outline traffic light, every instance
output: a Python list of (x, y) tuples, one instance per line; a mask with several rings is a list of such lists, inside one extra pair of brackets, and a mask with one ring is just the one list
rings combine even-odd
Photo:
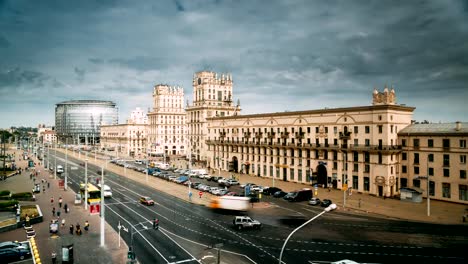
[(130, 260), (135, 260), (136, 258), (136, 256), (134, 252), (132, 251), (128, 251), (127, 258)]

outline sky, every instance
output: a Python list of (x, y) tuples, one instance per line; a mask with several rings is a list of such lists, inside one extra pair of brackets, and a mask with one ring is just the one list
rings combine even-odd
[(192, 79), (195, 72), (206, 70), (233, 74), (233, 100), (241, 102), (242, 114), (262, 113), (371, 105), (373, 88), (383, 91), (385, 84), (395, 89), (398, 104), (416, 107), (413, 119), (420, 121), (441, 122), (467, 121), (468, 81), (468, 0), (405, 1), (385, 0), (365, 1), (257, 0), (88, 0), (74, 1), (52, 0), (0, 0), (0, 127), (21, 126), (54, 125), (55, 104), (68, 100), (90, 99), (114, 101), (119, 107), (119, 123), (124, 123), (135, 107), (152, 108), (153, 86), (160, 83), (183, 87), (187, 101), (192, 101)]

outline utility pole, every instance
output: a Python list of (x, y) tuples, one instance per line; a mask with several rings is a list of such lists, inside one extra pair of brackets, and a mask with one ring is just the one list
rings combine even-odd
[(67, 184), (68, 168), (67, 170), (68, 166), (68, 136), (66, 139), (66, 147), (65, 145), (66, 151), (66, 153), (65, 157), (66, 155), (65, 171), (65, 176), (64, 189), (66, 192), (67, 188)]
[(56, 153), (56, 149), (57, 145), (56, 147), (56, 142), (54, 142), (54, 179), (58, 178), (57, 177), (57, 172), (55, 171), (57, 171), (56, 156), (57, 156)]
[[(87, 167), (88, 159), (85, 159), (85, 209), (87, 212), (88, 208), (88, 172)], [(103, 188), (101, 188), (101, 193), (103, 192)]]
[[(101, 209), (100, 230), (101, 231), (100, 238), (100, 243), (101, 247), (104, 247), (105, 245), (105, 208), (104, 197), (104, 193), (105, 192), (101, 191)], [(104, 167), (101, 167), (101, 182), (102, 190), (104, 190)], [(107, 161), (108, 160), (104, 161), (107, 162)]]

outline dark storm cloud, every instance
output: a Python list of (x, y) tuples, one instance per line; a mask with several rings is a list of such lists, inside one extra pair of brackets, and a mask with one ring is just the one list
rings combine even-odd
[[(151, 108), (151, 95), (153, 84), (160, 83), (183, 86), (188, 100), (192, 94), (192, 77), (194, 72), (206, 70), (232, 74), (234, 79), (234, 100), (241, 99), (244, 113), (310, 109), (370, 104), (373, 87), (382, 90), (385, 84), (395, 86), (398, 102), (417, 107), (415, 119), (462, 119), (463, 98), (468, 98), (468, 1), (459, 0), (443, 1), (308, 1), (265, 1), (166, 0), (158, 1), (103, 0), (95, 1), (10, 1), (0, 0), (0, 89), (17, 95), (21, 91), (34, 91), (38, 94), (53, 94), (53, 97), (44, 97), (42, 105), (28, 104), (31, 113), (45, 104), (54, 105), (53, 100), (89, 98), (114, 100), (121, 107), (120, 112), (126, 115), (133, 107)], [(44, 122), (52, 123), (53, 116), (49, 116)], [(432, 109), (447, 109), (435, 113)], [(35, 117), (31, 122), (36, 122), (42, 117)]]
[(77, 76), (77, 80), (80, 82), (82, 82), (84, 79), (86, 72), (86, 70), (82, 69), (77, 68), (79, 67), (75, 67), (74, 69), (74, 73), (75, 72)]
[(10, 42), (4, 37), (0, 35), (0, 48), (6, 48), (10, 47)]

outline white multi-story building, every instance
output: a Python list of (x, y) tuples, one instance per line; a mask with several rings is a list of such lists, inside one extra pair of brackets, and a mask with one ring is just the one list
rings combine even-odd
[(148, 124), (148, 118), (145, 112), (139, 107), (136, 108), (136, 109), (131, 112), (130, 118), (127, 122), (127, 123), (134, 124)]
[(153, 92), (153, 111), (148, 113), (148, 121), (149, 125), (148, 134), (148, 140), (147, 147), (151, 157), (164, 154), (169, 155), (185, 155), (186, 151), (186, 130), (185, 121), (186, 115), (184, 107), (184, 92), (182, 87), (172, 87), (160, 84), (154, 87)]
[(101, 139), (100, 144), (102, 150), (109, 151), (117, 156), (122, 157), (146, 158), (146, 150), (147, 128), (148, 124), (118, 124), (116, 125), (107, 125), (101, 126), (100, 137)]
[[(404, 148), (400, 158), (401, 162), (400, 176), (401, 174), (401, 187), (411, 187), (421, 188), (423, 197), (427, 197), (427, 189), (432, 199), (449, 201), (468, 204), (468, 184), (467, 173), (468, 167), (467, 162), (468, 150), (467, 146), (468, 136), (468, 123), (457, 122), (455, 123), (443, 123), (413, 124), (405, 128), (398, 133), (399, 139), (399, 144)], [(429, 175), (429, 183), (427, 180), (427, 175)]]
[(227, 74), (223, 74), (218, 77), (218, 73), (204, 71), (193, 74), (193, 104), (186, 107), (187, 115), (188, 137), (188, 150), (195, 159), (206, 162), (209, 158), (207, 152), (207, 146), (205, 142), (208, 129), (207, 118), (233, 116), (238, 114), (241, 111), (239, 101), (236, 106), (233, 104), (232, 95), (233, 80), (231, 75)]
[(382, 196), (392, 196), (398, 192), (399, 162), (398, 155), (402, 150), (398, 143), (398, 131), (411, 124), (414, 108), (396, 104), (394, 91), (386, 88), (382, 94), (375, 90), (373, 94), (373, 105), (342, 108), (232, 116), (222, 116), (207, 118), (206, 130), (207, 158), (208, 166), (225, 170), (258, 175), (288, 181), (325, 185), (329, 184), (335, 188), (343, 189), (352, 188), (357, 191)]

